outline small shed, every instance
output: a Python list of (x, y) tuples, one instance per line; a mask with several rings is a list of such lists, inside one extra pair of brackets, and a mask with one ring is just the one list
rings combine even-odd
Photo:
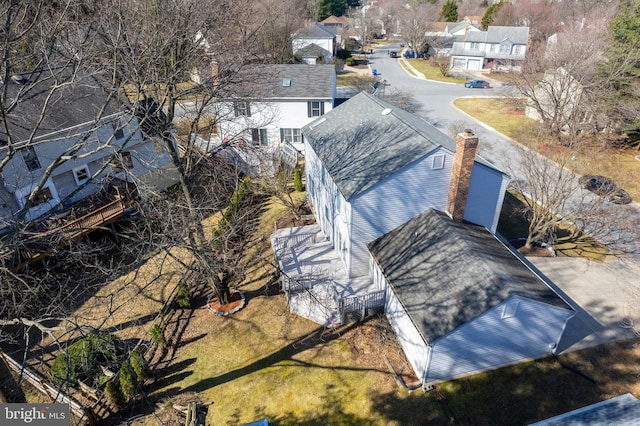
[(566, 324), (575, 312), (553, 290), (501, 241), (484, 227), (452, 220), (447, 214), (430, 209), (369, 244), (368, 248), (372, 256), (374, 285), (386, 291), (385, 312), (410, 362), (426, 389), (440, 382), (553, 354), (559, 342)]

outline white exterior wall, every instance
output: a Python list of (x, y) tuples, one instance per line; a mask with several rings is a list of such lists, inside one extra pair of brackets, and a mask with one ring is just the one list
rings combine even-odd
[[(22, 155), (18, 152), (9, 161), (2, 172), (6, 190), (14, 194), (18, 209), (23, 206), (29, 194), (39, 181), (46, 171), (47, 167), (75, 145), (82, 146), (74, 155), (88, 155), (81, 159), (71, 159), (63, 162), (52, 171), (44, 187), (48, 187), (53, 197), (51, 201), (31, 208), (26, 217), (27, 220), (33, 219), (44, 213), (68, 196), (79, 187), (72, 170), (84, 167), (88, 168), (90, 175), (97, 173), (119, 150), (131, 152), (133, 166), (129, 171), (130, 175), (141, 177), (153, 170), (171, 163), (171, 159), (168, 153), (157, 154), (154, 142), (144, 139), (139, 129), (137, 120), (131, 116), (123, 115), (119, 125), (123, 127), (123, 138), (115, 139), (113, 126), (109, 120), (116, 117), (106, 118), (104, 124), (92, 131), (85, 126), (79, 126), (74, 129), (47, 136), (47, 140), (32, 145), (42, 168), (30, 172), (27, 168)], [(115, 175), (111, 167), (107, 166), (93, 183), (87, 185), (66, 202), (70, 204), (96, 192), (99, 188), (100, 180), (109, 174), (124, 178), (124, 172)], [(85, 137), (86, 131), (90, 131), (89, 138)]]
[(417, 376), (422, 380), (424, 379), (431, 354), (431, 348), (427, 345), (388, 284), (384, 283), (386, 288), (385, 297), (385, 313), (397, 337), (408, 360)]
[[(348, 271), (351, 278), (369, 274), (368, 267), (369, 252), (366, 247), (367, 243), (383, 235), (428, 209), (433, 208), (444, 211), (446, 206), (453, 155), (449, 152), (439, 148), (434, 153), (419, 160), (357, 197), (351, 200), (353, 212), (352, 235), (352, 256)], [(434, 169), (432, 165), (436, 155), (444, 155), (444, 164), (442, 169)]]
[[(220, 117), (220, 128), (219, 143), (227, 139), (232, 140), (243, 139), (247, 142), (251, 142), (251, 128), (266, 128), (268, 132), (268, 146), (273, 150), (281, 143), (280, 128), (300, 129), (319, 117), (309, 117), (307, 105), (311, 101), (323, 101), (325, 114), (333, 108), (332, 99), (284, 99), (267, 102), (250, 102), (251, 117), (240, 116), (235, 118), (233, 110), (233, 103), (221, 103), (218, 107), (218, 117)], [(304, 153), (304, 143), (297, 143), (292, 145), (299, 151)]]
[[(432, 342), (432, 355), (426, 376), (422, 376), (424, 384), (431, 384), (528, 360), (540, 358), (551, 354), (557, 346), (567, 321), (573, 316), (574, 312), (522, 297), (515, 296), (481, 315), (471, 322), (463, 325), (448, 335)], [(515, 315), (508, 314), (515, 305)]]
[(294, 53), (303, 48), (312, 44), (315, 44), (324, 49), (328, 52), (328, 58), (324, 58), (328, 61), (325, 63), (331, 63), (333, 59), (333, 54), (334, 50), (333, 43), (333, 38), (322, 38), (318, 39), (306, 38), (296, 38), (292, 40), (292, 48)]
[(509, 180), (505, 175), (496, 172), (495, 170), (476, 162), (473, 169), (469, 193), (466, 204), (464, 218), (467, 221), (484, 226), (493, 233), (496, 231), (499, 219), (500, 212)]
[(351, 241), (351, 223), (352, 207), (344, 198), (322, 166), (313, 149), (307, 146), (306, 151), (305, 165), (307, 198), (314, 210), (316, 218), (325, 236), (330, 239), (341, 260), (347, 265), (353, 248)]

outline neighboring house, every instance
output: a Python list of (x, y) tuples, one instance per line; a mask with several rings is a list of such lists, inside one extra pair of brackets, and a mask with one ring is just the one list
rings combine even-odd
[(591, 116), (582, 99), (583, 85), (577, 80), (564, 68), (560, 67), (554, 71), (545, 73), (543, 80), (535, 86), (527, 101), (525, 112), (526, 116), (535, 120), (544, 122), (559, 130), (588, 122)]
[[(454, 141), (420, 118), (366, 93), (362, 92), (303, 129), (306, 147), (305, 154), (306, 187), (308, 201), (313, 206), (318, 223), (317, 230), (303, 231), (292, 231), (297, 239), (311, 239), (321, 243), (313, 249), (305, 248), (307, 254), (317, 249), (331, 257), (330, 263), (335, 264), (326, 277), (319, 277), (321, 273), (312, 261), (301, 270), (299, 264), (283, 258), (290, 255), (304, 263), (304, 254), (289, 252), (278, 256), (290, 275), (306, 275), (305, 281), (324, 280), (330, 283), (337, 283), (348, 294), (363, 296), (380, 291), (372, 287), (370, 257), (366, 244), (390, 231), (428, 209), (447, 210), (450, 184), (455, 167), (454, 152), (471, 159), (465, 165), (474, 172), (467, 184), (469, 188), (468, 196), (454, 197), (456, 204), (449, 206), (450, 211), (462, 211), (465, 219), (495, 231), (508, 179), (506, 175), (481, 158), (475, 158), (475, 148), (472, 143), (466, 151), (464, 141), (457, 149)], [(289, 248), (288, 230), (284, 230), (275, 236), (276, 245)], [(329, 324), (343, 314), (339, 312), (325, 319)], [(461, 173), (469, 177), (469, 169)], [(311, 233), (317, 233), (315, 237), (307, 236)]]
[(451, 54), (454, 42), (459, 42), (464, 40), (468, 32), (473, 31), (480, 31), (477, 27), (467, 22), (452, 23), (446, 22), (431, 22), (427, 24), (427, 30), (425, 34), (429, 45), (428, 55), (443, 55), (447, 56)]
[(146, 190), (157, 192), (177, 182), (177, 173), (167, 148), (168, 141), (159, 136), (144, 134), (135, 115), (107, 95), (93, 77), (86, 76), (52, 91), (50, 78), (39, 83), (35, 74), (22, 80), (11, 80), (4, 83), (10, 100), (22, 90), (28, 90), (17, 105), (9, 111), (6, 122), (7, 130), (0, 131), (0, 155), (6, 162), (0, 173), (0, 228), (12, 223), (25, 206), (34, 189), (40, 185), (24, 215), (24, 221), (31, 221), (52, 211), (66, 208), (99, 191), (105, 181), (120, 180), (136, 184), (141, 194)]
[(302, 49), (313, 44), (319, 47), (323, 54), (312, 59), (307, 58), (305, 63), (314, 64), (331, 64), (337, 52), (337, 45), (335, 29), (324, 25), (320, 23), (312, 23), (301, 29), (294, 34), (292, 40), (292, 48), (294, 57), (298, 57), (298, 52)]
[(337, 17), (333, 15), (320, 22), (321, 24), (331, 29), (331, 30), (336, 36), (336, 42), (338, 47), (344, 47), (345, 36), (344, 35), (346, 31), (350, 29), (353, 25), (353, 19), (345, 16)]
[[(214, 150), (222, 143), (229, 142), (239, 154), (244, 155), (248, 168), (244, 172), (252, 174), (264, 173), (254, 167), (257, 160), (275, 152), (292, 153), (294, 164), (298, 153), (304, 153), (304, 141), (302, 127), (333, 109), (336, 92), (336, 78), (334, 65), (277, 64), (246, 67), (221, 89), (223, 98), (215, 104), (217, 118), (219, 125), (219, 135), (214, 135), (215, 141), (200, 146), (207, 150)], [(224, 98), (224, 92), (229, 93), (228, 97)]]
[(608, 426), (612, 425), (621, 426), (635, 426), (639, 424), (640, 414), (640, 401), (631, 394), (626, 392), (626, 394), (603, 401), (544, 420), (532, 424), (529, 426)]
[(529, 31), (528, 27), (490, 26), (487, 31), (468, 31), (464, 39), (454, 43), (451, 52), (451, 68), (459, 70), (471, 70), (512, 71), (519, 72), (525, 59), (528, 41)]
[(575, 313), (547, 284), (515, 256), (507, 246), (484, 227), (453, 220), (446, 214), (435, 210), (428, 210), (369, 244), (374, 264), (374, 287), (385, 289), (385, 312), (411, 365), (426, 389), (439, 382), (554, 354), (567, 323)]

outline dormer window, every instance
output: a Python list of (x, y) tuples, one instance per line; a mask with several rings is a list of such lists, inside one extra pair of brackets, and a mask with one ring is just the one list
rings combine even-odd
[(87, 164), (82, 166), (77, 168), (75, 168), (72, 170), (75, 181), (78, 186), (79, 186), (85, 183), (89, 180), (90, 174)]

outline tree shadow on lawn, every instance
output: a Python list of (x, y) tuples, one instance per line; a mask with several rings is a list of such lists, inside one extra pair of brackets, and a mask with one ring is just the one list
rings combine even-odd
[[(239, 378), (278, 364), (288, 360), (287, 368), (294, 366), (298, 366), (302, 368), (317, 368), (335, 370), (364, 371), (374, 371), (378, 372), (389, 373), (389, 371), (369, 368), (359, 368), (339, 366), (332, 366), (320, 365), (293, 359), (295, 355), (303, 352), (311, 348), (322, 346), (341, 337), (342, 334), (347, 332), (354, 328), (361, 326), (363, 322), (355, 322), (344, 326), (330, 329), (319, 327), (308, 333), (296, 339), (286, 346), (275, 352), (245, 366), (225, 373), (220, 375), (202, 380), (184, 389), (183, 392), (201, 392), (224, 383), (230, 382)], [(364, 322), (369, 320), (365, 318)]]

